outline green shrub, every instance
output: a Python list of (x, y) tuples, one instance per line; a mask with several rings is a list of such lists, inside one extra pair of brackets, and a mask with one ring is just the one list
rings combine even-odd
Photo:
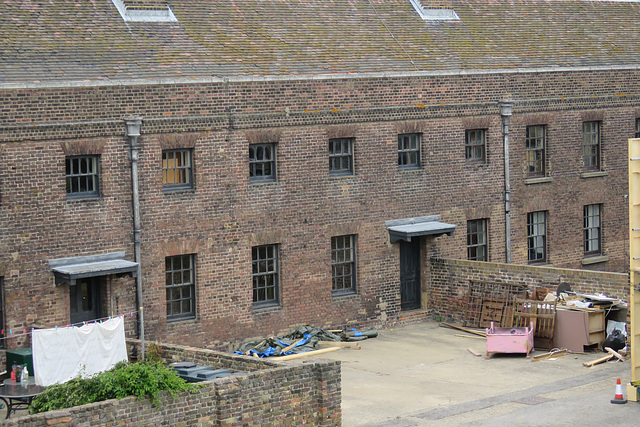
[(157, 396), (161, 391), (166, 390), (174, 397), (182, 390), (196, 391), (197, 385), (187, 383), (172, 370), (155, 360), (145, 360), (135, 363), (120, 362), (112, 369), (87, 379), (75, 378), (63, 384), (57, 384), (46, 387), (45, 391), (33, 399), (29, 409), (31, 413), (37, 413), (72, 407), (115, 398), (119, 399), (129, 396), (135, 396), (140, 399), (149, 397), (154, 404), (158, 405)]

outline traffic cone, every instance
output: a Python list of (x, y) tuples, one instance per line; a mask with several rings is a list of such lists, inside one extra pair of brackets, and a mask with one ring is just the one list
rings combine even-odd
[(615, 398), (611, 401), (611, 403), (616, 404), (623, 404), (627, 403), (627, 399), (624, 398), (620, 378), (618, 378), (617, 381), (615, 394)]

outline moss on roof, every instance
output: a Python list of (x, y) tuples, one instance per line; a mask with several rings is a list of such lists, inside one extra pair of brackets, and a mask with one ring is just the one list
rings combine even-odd
[(0, 73), (3, 82), (103, 79), (275, 75), (308, 75), (332, 73), (443, 71), (512, 68), (545, 68), (561, 66), (609, 66), (640, 63), (640, 4), (627, 2), (564, 0), (476, 0), (422, 1), (424, 7), (452, 7), (460, 17), (460, 21), (422, 21), (408, 0), (198, 0), (127, 0), (131, 5), (154, 6), (168, 4), (177, 18), (177, 23), (125, 23), (110, 0), (79, 2), (75, 0), (13, 0), (4, 2), (0, 16)]

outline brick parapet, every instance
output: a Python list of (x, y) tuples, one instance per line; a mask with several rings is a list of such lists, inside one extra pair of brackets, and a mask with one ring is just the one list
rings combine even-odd
[(543, 110), (550, 111), (638, 106), (640, 89), (635, 81), (639, 70), (605, 70), (596, 72), (524, 73), (515, 75), (504, 74), (432, 76), (428, 77), (412, 76), (385, 78), (337, 79), (283, 82), (251, 82), (124, 86), (0, 90), (0, 103), (5, 107), (0, 114), (0, 142), (54, 138), (89, 137), (124, 134), (122, 120), (134, 114), (145, 118), (144, 133), (157, 133), (191, 131), (213, 131), (230, 128), (249, 129), (267, 126), (281, 127), (380, 122), (498, 114), (498, 101), (510, 98), (515, 102), (514, 113), (525, 113)]
[(498, 263), (436, 258), (431, 258), (430, 263), (431, 282), (429, 286), (430, 306), (435, 315), (453, 319), (457, 321), (464, 321), (467, 308), (469, 286), (471, 282), (488, 282), (493, 283), (526, 285), (530, 292), (538, 288), (546, 288), (554, 292), (560, 283), (568, 283), (573, 291), (586, 294), (603, 294), (610, 297), (628, 301), (629, 293), (629, 275), (624, 273), (607, 272), (539, 266)]
[[(162, 392), (159, 397), (159, 405), (155, 406), (149, 399), (138, 400), (134, 397), (104, 401), (67, 409), (10, 419), (4, 422), (10, 426), (40, 426), (44, 425), (85, 426), (157, 425), (188, 426), (288, 426), (305, 424), (324, 426), (341, 426), (341, 393), (340, 388), (341, 370), (339, 361), (316, 361), (309, 363), (274, 362), (257, 360), (253, 357), (229, 354), (183, 346), (164, 344), (160, 343), (160, 354), (168, 363), (173, 360), (192, 361), (214, 367), (246, 371), (228, 377), (202, 382), (196, 392), (181, 392), (174, 398), (167, 392)], [(140, 345), (139, 341), (131, 340), (134, 345)]]

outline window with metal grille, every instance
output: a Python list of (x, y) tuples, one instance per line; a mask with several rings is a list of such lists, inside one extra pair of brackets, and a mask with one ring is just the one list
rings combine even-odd
[(271, 143), (267, 144), (250, 144), (249, 150), (250, 181), (254, 182), (265, 181), (276, 181), (276, 151), (275, 144)]
[(398, 164), (401, 169), (418, 169), (420, 166), (420, 134), (402, 134), (398, 136)]
[(535, 126), (528, 126), (526, 130), (526, 153), (527, 171), (530, 176), (545, 176), (545, 170), (546, 128), (544, 125), (537, 125)]
[(332, 289), (334, 294), (353, 293), (356, 291), (355, 235), (345, 235), (331, 238), (331, 254), (332, 276)]
[(353, 138), (340, 138), (338, 139), (331, 139), (329, 142), (329, 167), (330, 175), (336, 176), (347, 175), (353, 175)]
[(193, 318), (195, 317), (195, 282), (194, 255), (179, 255), (165, 258), (166, 288), (166, 298), (167, 320), (179, 320)]
[(600, 142), (600, 122), (594, 121), (596, 122), (583, 122), (583, 161), (585, 169), (592, 170), (599, 170), (600, 168), (601, 147)]
[(163, 186), (165, 190), (176, 190), (189, 189), (193, 188), (192, 161), (192, 149), (178, 149), (176, 150), (163, 150), (162, 155)]
[(547, 257), (546, 248), (546, 211), (539, 211), (537, 212), (532, 212), (527, 214), (527, 225), (528, 247), (528, 261), (531, 263), (546, 262)]
[(476, 162), (485, 162), (486, 156), (486, 129), (474, 129), (472, 130), (466, 130), (465, 137), (465, 156), (466, 160)]
[(272, 305), (277, 305), (279, 298), (278, 255), (278, 245), (263, 245), (261, 246), (252, 247), (252, 264), (253, 286), (253, 301), (255, 306)]
[(584, 208), (584, 251), (585, 255), (601, 255), (601, 204), (585, 205)]
[(467, 221), (467, 255), (469, 260), (484, 261), (488, 261), (487, 240), (487, 219), (480, 219), (478, 220), (473, 220)]
[(73, 156), (65, 158), (66, 174), (66, 192), (68, 198), (84, 198), (99, 197), (99, 156), (92, 155), (90, 156)]

